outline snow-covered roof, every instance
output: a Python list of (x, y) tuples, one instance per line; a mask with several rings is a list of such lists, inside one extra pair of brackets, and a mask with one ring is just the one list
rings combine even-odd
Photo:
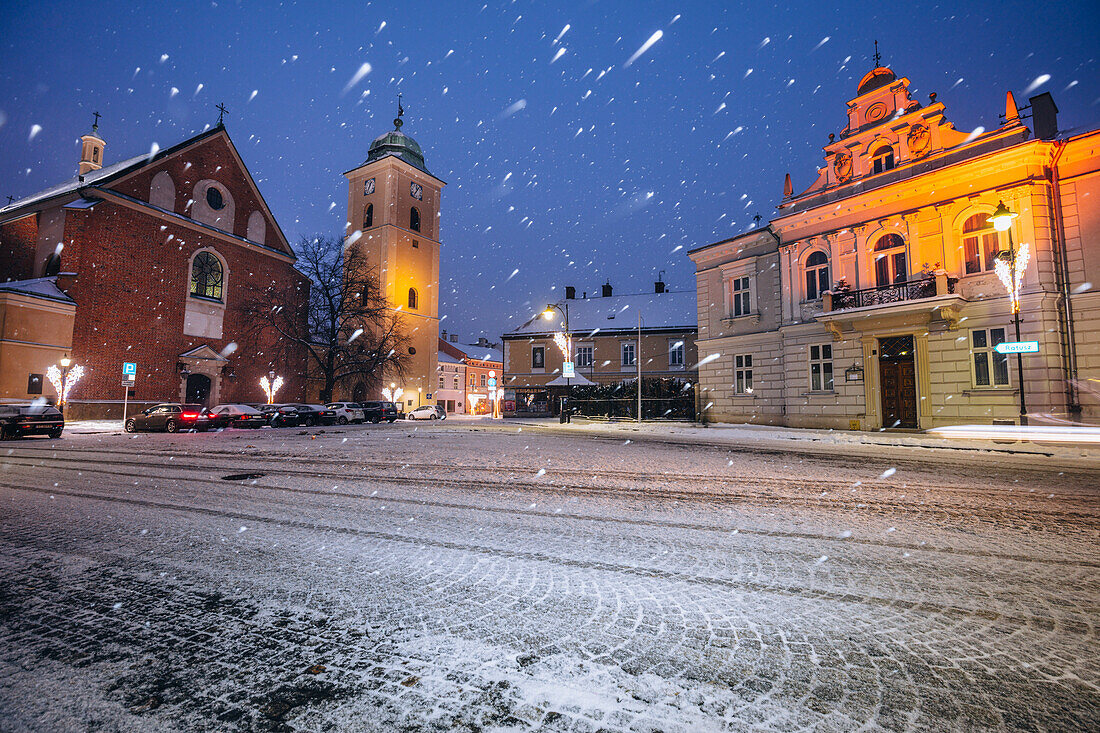
[[(697, 299), (695, 291), (673, 292), (667, 291), (663, 293), (647, 293), (562, 300), (556, 304), (563, 308), (568, 307), (570, 331), (574, 333), (589, 333), (595, 331), (612, 331), (633, 330), (637, 328), (637, 316), (641, 314), (643, 330), (668, 329), (697, 329)], [(539, 312), (505, 336), (516, 336), (553, 333), (564, 328), (564, 319), (561, 313), (555, 312), (553, 319), (547, 320)]]
[(46, 277), (33, 279), (0, 283), (0, 292), (10, 292), (18, 294), (70, 303), (76, 303), (73, 299), (57, 287), (55, 277)]
[(503, 350), (500, 348), (496, 348), (481, 346), (474, 344), (451, 344), (456, 346), (466, 354), (469, 359), (484, 361), (503, 362)]
[(454, 357), (441, 350), (438, 353), (438, 361), (441, 362), (455, 364), (463, 364), (462, 360)]

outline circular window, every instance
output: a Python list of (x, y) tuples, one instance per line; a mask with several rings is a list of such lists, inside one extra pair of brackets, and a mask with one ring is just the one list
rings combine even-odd
[(416, 350), (415, 347), (409, 347), (408, 351), (410, 355), (414, 355), (416, 354)]
[(211, 209), (216, 210), (221, 210), (225, 206), (222, 194), (217, 188), (211, 186), (207, 188), (206, 195), (207, 202)]

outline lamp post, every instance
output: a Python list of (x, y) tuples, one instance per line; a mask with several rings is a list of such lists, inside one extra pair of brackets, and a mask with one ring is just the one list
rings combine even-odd
[[(1001, 200), (997, 208), (988, 220), (997, 231), (1006, 231), (1008, 236), (1008, 249), (998, 253), (995, 263), (995, 271), (1005, 287), (1010, 298), (1015, 330), (1015, 337), (1017, 342), (1021, 341), (1020, 321), (1020, 292), (1023, 276), (1029, 260), (1029, 244), (1021, 243), (1019, 251), (1015, 249), (1012, 237), (1013, 220), (1019, 215), (1009, 210)], [(1022, 355), (1018, 350), (1016, 356), (1020, 395), (1020, 426), (1028, 425)]]
[[(563, 314), (564, 318), (565, 342), (564, 349), (559, 342), (559, 348), (561, 348), (565, 357), (565, 362), (573, 363), (571, 333), (569, 323), (568, 303), (566, 303), (561, 306), (554, 304), (548, 304), (543, 312), (543, 317), (548, 320), (552, 319), (554, 310), (556, 310)], [(569, 404), (571, 410), (571, 377), (566, 376), (567, 395), (562, 405), (562, 411), (564, 414), (564, 422), (571, 422), (571, 415), (565, 413), (566, 405)]]
[(68, 393), (76, 382), (83, 376), (84, 367), (73, 364), (67, 354), (59, 360), (61, 369), (52, 364), (47, 371), (47, 377), (58, 393), (60, 411), (64, 414)]
[(260, 377), (260, 384), (267, 397), (267, 404), (274, 404), (274, 394), (281, 388), (283, 381), (282, 377), (277, 377), (274, 370), (270, 370), (267, 376)]

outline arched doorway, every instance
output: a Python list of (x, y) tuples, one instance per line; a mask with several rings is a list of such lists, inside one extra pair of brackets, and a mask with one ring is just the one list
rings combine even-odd
[(186, 386), (186, 402), (189, 403), (201, 404), (206, 406), (211, 392), (211, 380), (207, 375), (196, 373), (188, 375)]
[(366, 400), (366, 387), (363, 382), (359, 382), (354, 386), (352, 401), (357, 402), (362, 402)]

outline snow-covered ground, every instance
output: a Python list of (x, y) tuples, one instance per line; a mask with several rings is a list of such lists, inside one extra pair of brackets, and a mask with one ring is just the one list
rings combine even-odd
[(1044, 455), (1022, 462), (989, 452), (907, 451), (880, 445), (874, 457), (746, 450), (695, 441), (669, 442), (581, 427), (564, 431), (490, 420), (317, 429), (136, 436), (74, 430), (66, 439), (0, 443), (0, 728), (20, 730), (324, 730), (614, 730), (1089, 729), (1100, 716), (1100, 662), (1096, 656), (1100, 600), (1100, 473), (1085, 461), (1060, 466)]

